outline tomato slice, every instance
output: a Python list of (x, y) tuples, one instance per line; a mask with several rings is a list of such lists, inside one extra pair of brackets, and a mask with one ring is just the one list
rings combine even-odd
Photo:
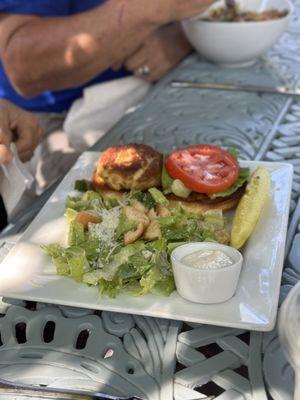
[(218, 192), (229, 188), (237, 179), (239, 175), (239, 166), (237, 160), (229, 153), (221, 149), (211, 145), (198, 145), (192, 146), (172, 152), (168, 157), (166, 161), (166, 168), (170, 176), (174, 179), (179, 179), (190, 189), (196, 192), (209, 194)]

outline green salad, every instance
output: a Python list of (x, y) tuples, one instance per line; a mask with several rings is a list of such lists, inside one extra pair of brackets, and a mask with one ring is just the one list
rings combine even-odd
[(78, 282), (83, 282), (91, 286), (98, 287), (100, 294), (115, 298), (120, 292), (138, 296), (150, 293), (162, 295), (169, 295), (174, 291), (175, 287), (170, 260), (170, 253), (176, 247), (187, 242), (204, 241), (214, 241), (227, 244), (230, 236), (226, 229), (226, 222), (221, 210), (210, 210), (200, 216), (184, 211), (180, 205), (171, 207), (167, 199), (162, 192), (155, 188), (150, 189), (146, 192), (130, 192), (122, 201), (110, 200), (105, 200), (85, 182), (77, 182), (75, 187), (83, 192), (67, 199), (65, 216), (68, 229), (68, 246), (64, 247), (57, 243), (42, 246), (43, 250), (51, 257), (58, 275), (67, 276)]

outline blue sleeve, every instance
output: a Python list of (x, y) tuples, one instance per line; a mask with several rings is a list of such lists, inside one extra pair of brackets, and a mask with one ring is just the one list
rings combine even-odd
[(27, 14), (43, 16), (64, 16), (70, 14), (70, 4), (73, 0), (0, 0), (0, 12), (18, 14)]

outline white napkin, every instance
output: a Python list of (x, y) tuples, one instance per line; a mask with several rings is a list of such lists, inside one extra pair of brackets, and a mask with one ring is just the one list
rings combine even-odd
[(152, 85), (143, 80), (133, 77), (127, 77), (87, 87), (84, 91), (83, 97), (74, 102), (65, 120), (63, 128), (67, 135), (72, 146), (77, 150), (82, 151), (91, 146), (98, 140), (119, 121), (128, 109), (138, 104), (146, 94)]
[(34, 198), (34, 178), (31, 172), (30, 163), (22, 163), (19, 158), (15, 144), (11, 144), (11, 150), (13, 154), (13, 159), (8, 165), (0, 165), (0, 193), (2, 196), (6, 209), (8, 215), (8, 219), (10, 219), (22, 208), (28, 204)]

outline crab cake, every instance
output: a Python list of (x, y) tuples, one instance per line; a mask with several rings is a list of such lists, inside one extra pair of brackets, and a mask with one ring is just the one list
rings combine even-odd
[(97, 173), (93, 180), (95, 186), (101, 186), (99, 182), (111, 189), (118, 191), (135, 189), (136, 190), (145, 190), (149, 188), (161, 185), (161, 176), (163, 160), (162, 155), (149, 146), (142, 144), (128, 144), (108, 148), (102, 155), (98, 162)]

